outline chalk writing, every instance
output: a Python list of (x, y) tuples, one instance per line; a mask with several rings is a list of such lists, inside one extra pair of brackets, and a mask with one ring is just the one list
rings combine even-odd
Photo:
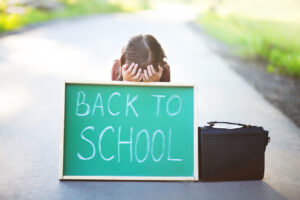
[[(117, 155), (114, 155), (108, 153), (110, 149), (106, 149), (106, 154), (112, 155), (108, 157), (103, 155), (104, 150), (102, 147), (104, 134), (108, 135), (104, 137), (109, 137), (109, 135), (116, 134), (114, 126), (106, 126), (100, 133), (98, 143), (99, 153), (101, 158), (105, 161), (111, 161), (117, 156), (118, 163), (121, 162), (121, 158), (120, 145), (128, 145), (128, 153), (130, 156), (130, 162), (134, 161), (133, 160), (133, 142), (134, 140), (134, 149), (135, 161), (139, 163), (143, 163), (149, 158), (150, 158), (155, 162), (161, 161), (165, 154), (167, 155), (166, 160), (173, 162), (180, 162), (184, 160), (180, 158), (171, 158), (172, 140), (172, 132), (170, 128), (168, 131), (168, 140), (166, 141), (165, 137), (165, 133), (160, 129), (156, 130), (153, 134), (149, 134), (147, 129), (138, 130), (136, 134), (133, 133), (134, 131), (133, 127), (130, 128), (129, 135), (129, 140), (121, 140), (122, 127), (120, 125), (118, 128), (118, 133), (117, 142), (110, 144), (116, 146), (118, 150)], [(87, 160), (96, 159), (95, 154), (95, 146), (92, 140), (90, 140), (83, 135), (89, 130), (94, 131), (94, 126), (86, 126), (81, 133), (81, 138), (88, 143), (92, 147), (93, 151), (92, 155), (88, 157), (83, 157), (78, 151), (77, 155), (79, 159), (83, 160)], [(154, 146), (156, 139), (157, 135), (161, 135), (161, 141), (162, 149), (160, 154), (157, 159), (154, 155), (154, 150), (155, 152)], [(142, 157), (139, 152), (140, 148), (137, 147), (142, 137), (145, 141), (146, 154)], [(168, 146), (167, 153), (165, 148), (166, 144)], [(124, 135), (128, 135), (125, 131)], [(121, 152), (124, 154), (127, 152)], [(151, 153), (150, 157), (149, 156), (150, 152)], [(140, 136), (144, 135), (144, 137)]]
[[(136, 131), (133, 127), (123, 133), (122, 126), (117, 127), (107, 126), (102, 130), (98, 130), (94, 133), (94, 126), (87, 126), (81, 131), (80, 138), (91, 147), (92, 151), (91, 155), (86, 157), (82, 156), (78, 151), (77, 156), (80, 160), (88, 160), (95, 159), (96, 149), (95, 145), (92, 140), (88, 137), (87, 133), (90, 132), (94, 134), (100, 133), (98, 139), (98, 147), (100, 158), (104, 161), (112, 161), (116, 158), (117, 162), (121, 162), (122, 154), (129, 154), (129, 162), (135, 161), (138, 163), (144, 163), (149, 158), (155, 162), (159, 162), (163, 159), (172, 162), (182, 162), (183, 158), (178, 158), (172, 157), (172, 129), (170, 128), (164, 132), (160, 127), (152, 133), (149, 133), (147, 129), (143, 129)], [(156, 105), (156, 109), (152, 112), (158, 119), (162, 113), (162, 108), (165, 108), (165, 112), (168, 116), (173, 117), (179, 114), (182, 108), (182, 100), (180, 96), (176, 94), (170, 95), (155, 94), (151, 95), (155, 99), (152, 103)], [(91, 116), (99, 115), (103, 117), (106, 113), (114, 117), (121, 114), (121, 110), (113, 110), (113, 104), (120, 104), (122, 94), (119, 92), (113, 92), (108, 96), (106, 104), (100, 92), (98, 92), (95, 98), (92, 108)], [(83, 90), (77, 92), (76, 107), (76, 116), (81, 117), (89, 116), (91, 107), (87, 102), (87, 98), (92, 98), (87, 96)], [(128, 116), (131, 112), (137, 119), (139, 116), (137, 109), (136, 111), (135, 103), (139, 100), (138, 95), (131, 95), (127, 92), (126, 96), (125, 109), (125, 116)], [(117, 141), (112, 145), (116, 145), (117, 153), (116, 155), (108, 149), (103, 149), (103, 143), (106, 143), (104, 138), (108, 138), (117, 133)], [(128, 148), (128, 152), (121, 152), (121, 145), (125, 147), (125, 144)], [(142, 148), (138, 147), (141, 142), (146, 145)], [(155, 146), (159, 146), (160, 151), (155, 150)], [(144, 149), (144, 155), (141, 155), (141, 149)], [(106, 108), (104, 105), (107, 105), (107, 113)], [(165, 132), (169, 135), (166, 137)], [(123, 139), (125, 136), (127, 140)]]

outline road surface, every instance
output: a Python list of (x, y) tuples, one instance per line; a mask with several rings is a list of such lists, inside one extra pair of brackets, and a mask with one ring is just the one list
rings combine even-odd
[[(226, 62), (207, 47), (204, 37), (194, 32), (186, 25), (186, 21), (194, 17), (193, 12), (176, 7), (165, 10), (148, 11), (132, 14), (98, 15), (69, 20), (58, 21), (18, 34), (0, 38), (0, 199), (165, 199), (271, 199), (300, 199), (300, 130), (284, 115), (277, 109), (271, 105), (251, 86), (227, 66)], [(259, 125), (270, 131), (271, 143), (267, 146), (265, 176), (264, 181), (204, 183), (200, 182), (152, 182), (62, 181), (58, 181), (59, 159), (59, 142), (62, 131), (63, 89), (65, 80), (110, 81), (110, 69), (114, 59), (120, 57), (120, 50), (130, 37), (139, 33), (149, 33), (154, 35), (161, 43), (166, 52), (171, 69), (172, 82), (187, 83), (195, 83), (198, 87), (198, 124), (203, 125), (210, 120), (222, 120)]]

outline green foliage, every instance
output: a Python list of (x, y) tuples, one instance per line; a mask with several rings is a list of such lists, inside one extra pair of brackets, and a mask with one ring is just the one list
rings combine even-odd
[(208, 33), (224, 41), (237, 49), (239, 54), (246, 57), (255, 58), (259, 57), (269, 61), (269, 66), (267, 67), (267, 71), (280, 73), (300, 78), (300, 24), (294, 23), (287, 23), (275, 21), (266, 21), (249, 19), (238, 16), (232, 16), (222, 17), (212, 13), (206, 13), (200, 18), (198, 22), (203, 25)]
[(9, 15), (1, 13), (0, 14), (0, 33), (7, 30), (13, 30), (19, 28), (21, 26), (20, 19), (19, 15), (15, 14), (7, 14)]
[(39, 10), (32, 7), (26, 6), (22, 6), (25, 8), (25, 12), (22, 14), (14, 14), (6, 13), (5, 10), (7, 7), (6, 0), (0, 0), (0, 33), (3, 32), (19, 29), (20, 27), (40, 22), (47, 21), (53, 19), (66, 18), (81, 15), (100, 13), (123, 12), (130, 12), (134, 11), (138, 9), (143, 9), (147, 8), (148, 4), (148, 0), (139, 1), (137, 0), (123, 0), (125, 1), (117, 0), (59, 0), (64, 6), (64, 8), (60, 10), (52, 11)]
[(273, 65), (269, 64), (271, 65), (268, 65), (267, 70), (269, 73), (274, 73), (275, 69)]

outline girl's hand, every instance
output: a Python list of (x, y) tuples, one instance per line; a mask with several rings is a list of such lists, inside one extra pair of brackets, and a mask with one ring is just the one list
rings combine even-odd
[(138, 64), (133, 63), (129, 66), (128, 64), (124, 64), (122, 67), (122, 72), (123, 80), (126, 81), (131, 81), (140, 82), (142, 80), (143, 76), (141, 72), (143, 71), (140, 69), (138, 69)]
[(159, 69), (157, 73), (152, 65), (150, 65), (146, 67), (148, 68), (144, 70), (143, 75), (143, 81), (146, 82), (159, 82), (161, 78), (163, 72), (163, 68), (160, 66), (158, 66)]

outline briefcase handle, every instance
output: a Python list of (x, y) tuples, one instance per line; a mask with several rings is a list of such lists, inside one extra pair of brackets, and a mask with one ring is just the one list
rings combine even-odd
[(251, 127), (251, 125), (249, 125), (238, 123), (227, 122), (221, 121), (213, 121), (211, 122), (206, 122), (208, 123), (210, 127), (212, 127), (216, 124), (218, 123), (219, 124), (225, 124), (236, 125), (241, 126), (247, 128), (247, 127)]
[[(228, 124), (242, 126), (244, 128), (254, 127), (256, 126), (249, 125), (238, 123), (227, 122), (221, 121), (217, 122), (219, 121), (213, 121), (211, 122), (207, 122), (211, 128), (216, 124), (218, 123), (221, 124)], [(264, 129), (264, 132), (267, 136), (266, 146), (270, 141), (271, 139), (268, 135), (269, 131), (265, 130)]]

